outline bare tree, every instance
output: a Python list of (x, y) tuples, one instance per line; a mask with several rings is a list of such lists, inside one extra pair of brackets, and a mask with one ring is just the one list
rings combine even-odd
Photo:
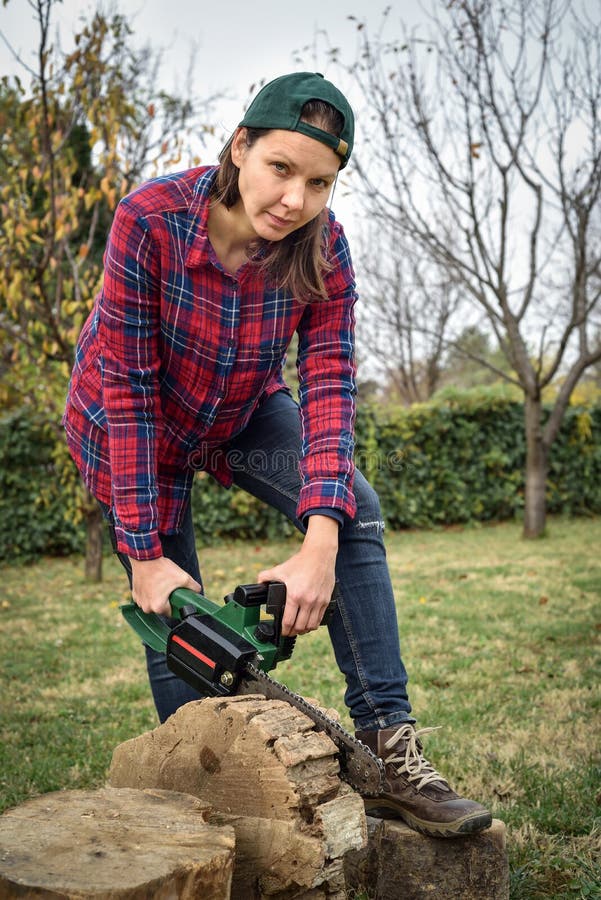
[[(527, 448), (524, 535), (537, 536), (544, 530), (546, 511), (545, 493), (549, 450), (557, 435), (572, 392), (584, 372), (601, 358), (599, 319), (601, 241), (598, 226), (601, 179), (601, 25), (578, 0), (448, 0), (436, 2), (427, 38), (415, 32), (387, 40), (393, 26), (389, 9), (378, 32), (372, 35), (364, 22), (358, 23), (359, 57), (348, 69), (366, 101), (366, 147), (356, 163), (365, 215), (384, 231), (388, 228), (416, 243), (435, 266), (444, 268), (474, 306), (483, 311), (512, 371), (498, 373), (518, 385), (524, 393)], [(542, 409), (542, 390), (553, 382), (559, 385), (552, 409)]]
[(444, 368), (441, 374), (441, 387), (451, 386), (464, 388), (495, 384), (507, 374), (508, 364), (501, 351), (494, 346), (489, 332), (478, 323), (465, 325), (450, 345), (444, 359)]
[(460, 293), (444, 271), (435, 271), (416, 255), (415, 249), (385, 244), (388, 235), (379, 234), (360, 243), (369, 250), (359, 256), (358, 268), (361, 276), (361, 294), (363, 302), (358, 317), (358, 344), (367, 349), (376, 371), (383, 375), (386, 394), (392, 393), (407, 405), (428, 400), (439, 386), (451, 320), (460, 303)]

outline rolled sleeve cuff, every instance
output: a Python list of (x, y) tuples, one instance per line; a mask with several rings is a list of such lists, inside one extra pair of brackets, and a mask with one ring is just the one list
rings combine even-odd
[(356, 502), (353, 492), (343, 483), (337, 480), (329, 479), (311, 481), (301, 489), (297, 509), (297, 516), (303, 522), (309, 514), (326, 514), (328, 509), (350, 519), (354, 518), (356, 511)]
[(335, 519), (341, 526), (344, 524), (345, 518), (344, 514), (338, 509), (326, 507), (321, 507), (319, 508), (311, 509), (304, 515), (305, 525), (310, 517), (316, 515), (326, 516)]
[(142, 560), (146, 560), (158, 558), (163, 555), (162, 545), (157, 530), (144, 532), (129, 531), (120, 524), (115, 521), (114, 528), (118, 551), (134, 559)]

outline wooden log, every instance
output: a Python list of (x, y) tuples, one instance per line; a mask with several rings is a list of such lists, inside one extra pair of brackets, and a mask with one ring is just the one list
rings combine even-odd
[(431, 897), (452, 898), (456, 900), (509, 900), (509, 870), (505, 840), (505, 825), (495, 818), (490, 829), (475, 835), (452, 839), (427, 837), (414, 831), (399, 820), (384, 820), (368, 817), (368, 846), (362, 850), (348, 852), (344, 861), (346, 882), (350, 897), (365, 891), (369, 897), (376, 897), (380, 900), (426, 900)]
[(235, 843), (232, 827), (215, 827), (207, 824), (211, 807), (189, 795), (167, 791), (104, 788), (96, 791), (65, 791), (40, 796), (0, 816), (0, 900), (11, 898), (63, 898), (105, 900), (144, 900), (148, 898), (179, 898), (183, 900), (226, 900), (230, 897)]
[(213, 806), (209, 821), (218, 825), (231, 824), (236, 832), (236, 853), (231, 897), (246, 900), (269, 897), (312, 897), (345, 898), (341, 862), (346, 850), (362, 847), (367, 839), (363, 800), (340, 780), (335, 744), (324, 734), (315, 730), (312, 721), (286, 702), (251, 696), (212, 698), (187, 704), (156, 729), (115, 748), (108, 780), (114, 787), (157, 788), (188, 792)]

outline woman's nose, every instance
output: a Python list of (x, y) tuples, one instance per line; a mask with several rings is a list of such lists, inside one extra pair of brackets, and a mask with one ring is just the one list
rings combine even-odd
[(282, 204), (292, 210), (299, 210), (303, 208), (304, 204), (304, 185), (299, 183), (292, 182), (287, 185), (287, 188), (282, 198)]

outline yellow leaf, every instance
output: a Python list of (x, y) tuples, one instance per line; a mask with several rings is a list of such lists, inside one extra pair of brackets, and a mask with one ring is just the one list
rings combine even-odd
[(592, 439), (592, 421), (590, 413), (585, 410), (578, 415), (576, 420), (577, 432), (581, 440), (588, 441)]

